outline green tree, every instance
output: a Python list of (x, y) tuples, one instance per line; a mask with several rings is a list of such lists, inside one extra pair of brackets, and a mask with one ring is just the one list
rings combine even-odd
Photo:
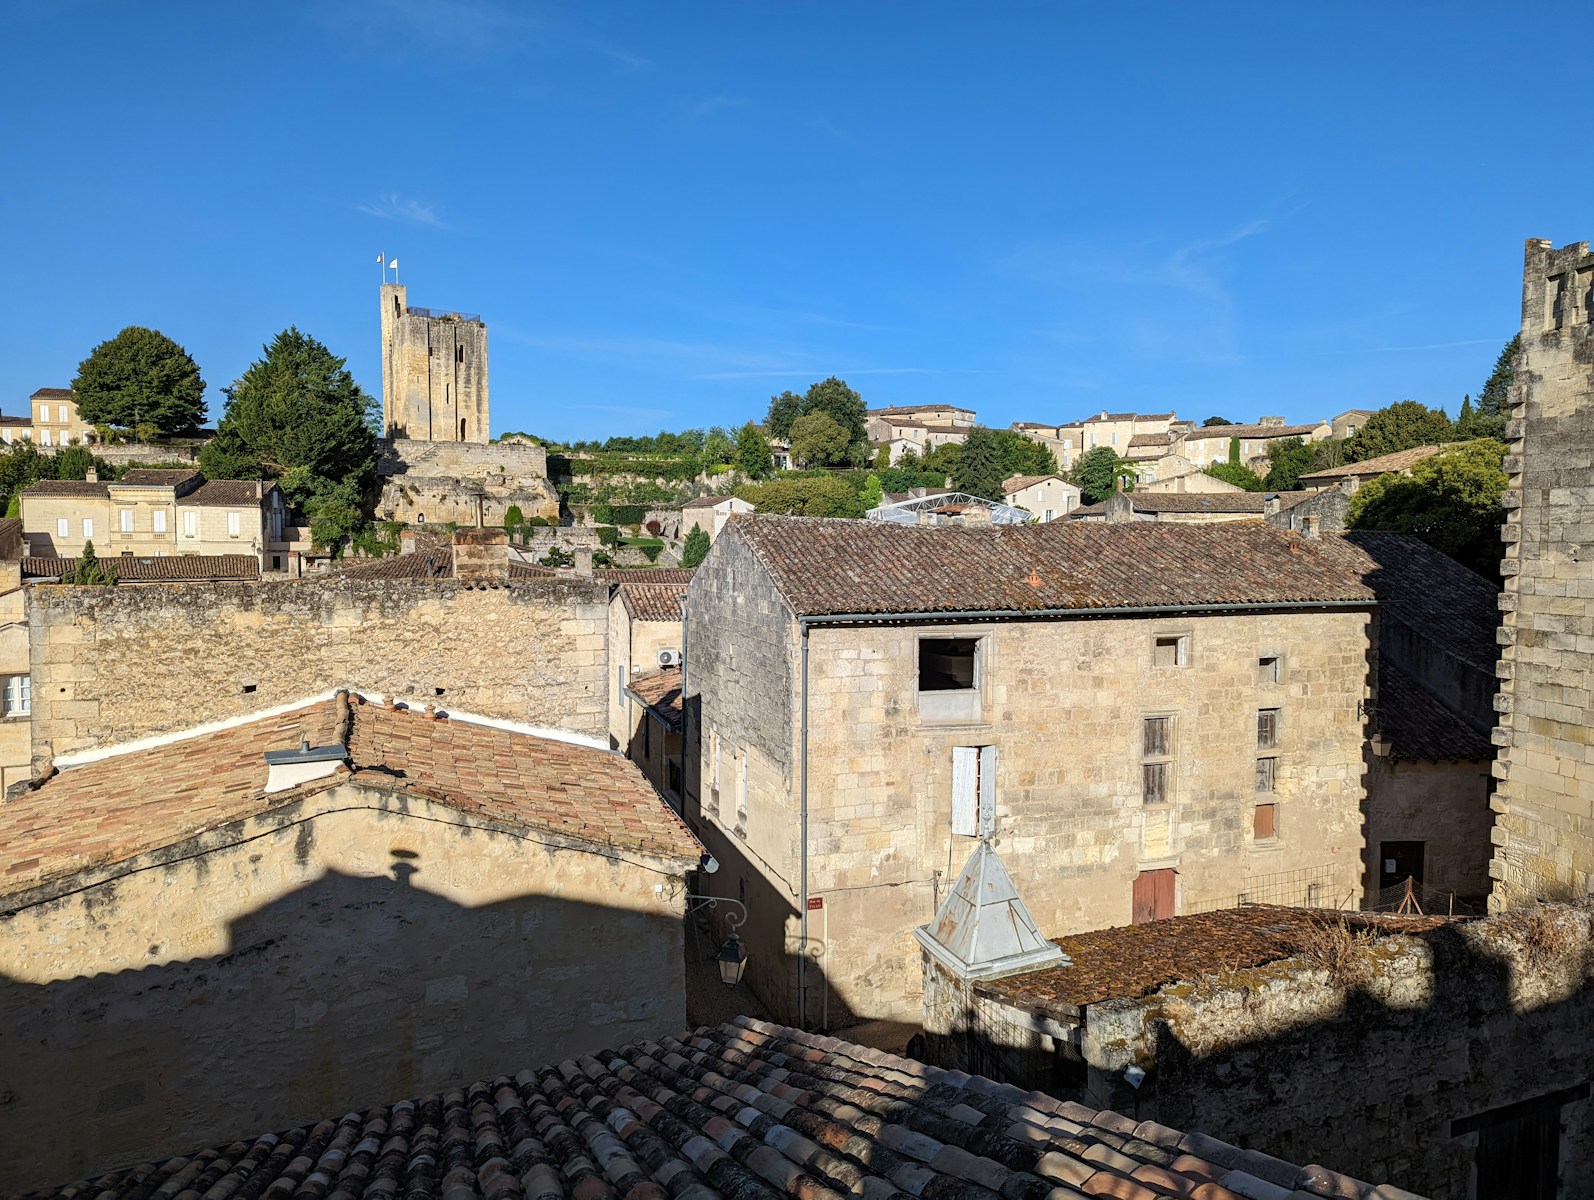
[(1509, 393), (1514, 381), (1516, 359), (1520, 350), (1520, 334), (1511, 338), (1502, 350), (1479, 396), (1472, 436), (1503, 438), (1509, 410)]
[(1081, 489), (1082, 501), (1085, 505), (1099, 503), (1111, 496), (1116, 488), (1116, 480), (1127, 476), (1126, 490), (1131, 490), (1136, 467), (1127, 460), (1121, 459), (1111, 446), (1098, 446), (1080, 455), (1068, 479)]
[(817, 411), (800, 416), (792, 425), (790, 438), (792, 455), (795, 462), (806, 467), (835, 465), (845, 462), (850, 444), (848, 431), (827, 413)]
[(836, 376), (832, 376), (809, 386), (802, 400), (802, 412), (805, 416), (818, 413), (827, 415), (846, 432), (848, 448), (865, 446), (867, 442), (867, 417), (865, 405), (861, 395)]
[(235, 438), (238, 447), (255, 457), (272, 476), (300, 467), (325, 480), (367, 483), (375, 470), (375, 404), (354, 380), (344, 363), (318, 341), (290, 326), (264, 348), (265, 353), (227, 390), (227, 407), (217, 432)]
[(861, 517), (864, 512), (859, 492), (834, 474), (807, 478), (780, 478), (761, 484), (747, 485), (736, 490), (736, 495), (754, 504), (760, 512), (815, 517)]
[(884, 501), (884, 490), (879, 474), (871, 473), (868, 477), (864, 487), (860, 493), (860, 501), (863, 505), (866, 512), (882, 505)]
[(705, 436), (703, 448), (701, 452), (705, 466), (712, 467), (730, 463), (734, 455), (734, 445), (732, 437), (728, 431), (721, 427), (716, 426), (709, 430)]
[(681, 566), (688, 569), (697, 567), (707, 557), (712, 541), (703, 526), (694, 526), (684, 540), (681, 561)]
[(737, 470), (748, 478), (756, 480), (765, 478), (773, 471), (773, 456), (762, 428), (749, 421), (737, 431), (733, 461)]
[(999, 502), (1003, 499), (1002, 485), (1008, 474), (1004, 469), (1001, 449), (991, 430), (976, 425), (966, 436), (956, 469), (951, 476), (952, 487), (957, 491)]
[(1321, 467), (1322, 449), (1327, 443), (1307, 443), (1298, 437), (1272, 441), (1268, 448), (1269, 469), (1262, 482), (1265, 490), (1274, 491), (1298, 490), (1300, 477)]
[(1210, 416), (1202, 422), (1202, 427), (1210, 427), (1231, 425), (1235, 423), (1221, 416)]
[(792, 425), (804, 413), (803, 397), (792, 391), (786, 390), (772, 397), (764, 425), (770, 436), (783, 440), (789, 438)]
[(1204, 470), (1208, 475), (1239, 487), (1247, 491), (1260, 491), (1264, 489), (1264, 481), (1249, 468), (1232, 462), (1210, 463)]
[(1498, 580), (1502, 551), (1500, 528), (1506, 515), (1500, 501), (1509, 481), (1501, 465), (1507, 447), (1493, 439), (1481, 439), (1452, 447), (1414, 464), (1408, 475), (1386, 473), (1362, 485), (1351, 498), (1346, 522), (1349, 528), (1409, 533), (1483, 575)]
[(158, 331), (136, 326), (126, 328), (113, 338), (96, 346), (80, 365), (71, 386), (80, 416), (88, 423), (134, 429), (147, 424), (163, 435), (188, 434), (197, 430), (205, 418), (204, 383), (197, 366), (185, 349)]
[(505, 530), (515, 531), (525, 524), (525, 518), (522, 510), (517, 504), (512, 504), (505, 510), (504, 521)]
[(1057, 474), (1058, 468), (1055, 456), (1050, 447), (1026, 437), (1012, 430), (990, 430), (990, 437), (1000, 452), (1004, 480), (1015, 475), (1045, 476)]
[(116, 585), (117, 577), (113, 567), (98, 560), (91, 540), (85, 542), (81, 556), (77, 559), (73, 569), (64, 577), (63, 582), (76, 585), (89, 586)]
[(1346, 443), (1346, 454), (1349, 461), (1360, 461), (1423, 445), (1446, 443), (1454, 438), (1454, 428), (1449, 418), (1442, 410), (1429, 408), (1416, 401), (1406, 400), (1397, 402), (1370, 414), (1360, 429)]

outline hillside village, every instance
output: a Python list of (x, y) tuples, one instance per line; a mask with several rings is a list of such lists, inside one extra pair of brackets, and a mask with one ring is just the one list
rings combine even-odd
[(368, 399), (327, 347), (289, 329), (233, 387), (216, 425), (113, 415), (92, 363), (1, 420), (0, 622), (0, 1194), (112, 1197), (911, 1196), (981, 1200), (1579, 1195), (1593, 1190), (1594, 768), (1587, 715), (1594, 686), (1594, 253), (1527, 242), (1520, 334), (1459, 422), (1409, 401), (1304, 423), (1110, 411), (988, 430), (973, 407), (871, 407), (838, 377), (781, 395), (741, 427), (564, 445), (491, 425), (487, 324), (478, 314), (418, 308), (386, 274), (379, 293), (382, 395)]

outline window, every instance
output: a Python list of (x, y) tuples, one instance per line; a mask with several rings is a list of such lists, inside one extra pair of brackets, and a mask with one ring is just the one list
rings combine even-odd
[(57, 537), (64, 539), (69, 537), (69, 518), (62, 517), (57, 519)]
[(90, 539), (94, 536), (94, 526), (92, 518), (84, 518), (82, 523), (83, 531), (83, 536), (85, 540)]
[(31, 710), (31, 676), (26, 674), (4, 676), (3, 701), (0, 701), (4, 716), (19, 716), (28, 714)]
[(1143, 719), (1142, 746), (1142, 803), (1149, 805), (1166, 803), (1170, 798), (1171, 764), (1168, 759), (1171, 754), (1172, 717), (1154, 716)]
[(124, 533), (131, 533), (133, 530), (133, 510), (127, 509), (122, 509), (119, 514), (120, 522), (120, 531)]
[(1270, 793), (1275, 791), (1277, 758), (1266, 757), (1256, 759), (1256, 793)]
[(1272, 840), (1277, 838), (1277, 805), (1273, 803), (1255, 805), (1253, 816), (1253, 838), (1257, 841)]
[(992, 746), (958, 746), (953, 748), (952, 829), (954, 835), (973, 837), (988, 835), (994, 832), (996, 805), (996, 748)]
[(59, 422), (63, 424), (69, 423), (68, 406), (64, 405), (58, 406)]
[(52, 433), (48, 428), (41, 430), (41, 443), (45, 446), (52, 446)]
[(459, 344), (456, 348), (456, 363), (463, 363), (463, 346)]
[(229, 537), (240, 537), (240, 514), (237, 512), (229, 512), (227, 515), (227, 531)]
[(1281, 658), (1275, 654), (1258, 657), (1258, 682), (1262, 684), (1275, 684), (1281, 682)]
[(1153, 665), (1157, 667), (1185, 667), (1188, 663), (1189, 635), (1164, 635), (1155, 638), (1154, 646)]
[(969, 690), (978, 687), (978, 651), (980, 638), (921, 638), (918, 644), (919, 658), (919, 691)]
[(1423, 882), (1426, 845), (1425, 841), (1380, 841), (1379, 846), (1380, 868), (1379, 891), (1402, 885), (1409, 879), (1419, 885)]
[(748, 766), (746, 755), (740, 756), (737, 797), (737, 821), (739, 825), (745, 824), (747, 816)]
[(187, 537), (193, 537), (197, 535), (197, 513), (192, 511), (183, 512), (183, 534)]
[(1280, 710), (1275, 708), (1259, 710), (1257, 716), (1257, 748), (1272, 748), (1278, 746), (1278, 734)]
[(152, 511), (152, 528), (155, 533), (165, 533), (167, 530), (167, 512), (163, 509), (156, 509)]
[(271, 555), (271, 570), (278, 570), (282, 569), (282, 561), (280, 555)]
[(627, 680), (627, 669), (623, 664), (616, 667), (617, 685), (616, 698), (618, 702), (624, 704), (628, 701), (625, 692), (625, 688)]

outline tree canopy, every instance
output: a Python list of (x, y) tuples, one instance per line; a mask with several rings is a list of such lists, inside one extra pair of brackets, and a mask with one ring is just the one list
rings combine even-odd
[(792, 457), (796, 463), (806, 467), (839, 465), (845, 463), (851, 443), (846, 429), (826, 412), (814, 411), (800, 416), (792, 425), (790, 435)]
[[(202, 453), (201, 466), (211, 478), (244, 477), (236, 469), (252, 464), (267, 477), (279, 477), (301, 467), (310, 477), (332, 484), (352, 483), (357, 497), (373, 477), (376, 451), (374, 403), (345, 368), (345, 363), (314, 338), (290, 326), (264, 348), (264, 357), (252, 364), (226, 392), (228, 403), (215, 440), (206, 447), (218, 446), (208, 463)], [(234, 469), (224, 474), (212, 469), (223, 465)]]
[(765, 426), (770, 436), (782, 439), (789, 438), (792, 425), (804, 413), (803, 397), (787, 389), (771, 398), (765, 422)]
[(1131, 490), (1136, 468), (1127, 460), (1121, 459), (1111, 446), (1098, 446), (1082, 454), (1067, 478), (1081, 489), (1082, 504), (1098, 504), (1111, 496), (1116, 489), (1116, 479), (1127, 475), (1126, 490)]
[(1202, 427), (1207, 427), (1224, 426), (1234, 424), (1232, 421), (1223, 417), (1214, 415), (1207, 418), (1202, 422)]
[(867, 417), (865, 405), (861, 395), (836, 376), (832, 376), (810, 385), (803, 398), (803, 414), (824, 413), (846, 431), (849, 447), (862, 447), (867, 441)]
[(1360, 428), (1345, 444), (1348, 461), (1360, 461), (1423, 445), (1446, 443), (1454, 438), (1455, 432), (1449, 417), (1442, 410), (1429, 408), (1416, 401), (1407, 400), (1394, 403), (1371, 414)]
[(694, 568), (700, 564), (708, 554), (711, 544), (710, 536), (702, 526), (694, 526), (684, 540), (681, 562), (682, 568)]
[(737, 470), (750, 479), (763, 479), (773, 471), (773, 457), (764, 432), (759, 426), (750, 422), (745, 424), (737, 431), (733, 463)]
[(1007, 477), (1002, 453), (995, 432), (977, 425), (966, 436), (955, 466), (950, 475), (952, 487), (957, 491), (999, 502), (1003, 499), (1002, 485)]
[(1506, 447), (1493, 439), (1482, 439), (1450, 448), (1414, 464), (1408, 475), (1384, 474), (1366, 483), (1351, 497), (1347, 518), (1348, 528), (1409, 533), (1483, 575), (1498, 580), (1502, 551), (1500, 528), (1506, 515), (1500, 501), (1508, 482), (1502, 463)]
[(780, 478), (761, 484), (744, 485), (736, 491), (736, 495), (754, 504), (760, 512), (817, 517), (861, 517), (864, 511), (859, 492), (843, 480), (832, 474), (805, 478)]
[(1516, 335), (1506, 344), (1497, 359), (1490, 375), (1484, 384), (1474, 407), (1464, 401), (1462, 416), (1457, 421), (1457, 434), (1463, 437), (1486, 437), (1503, 439), (1509, 410), (1509, 391), (1514, 382), (1516, 359), (1520, 350), (1520, 335)]
[(1204, 470), (1208, 475), (1239, 487), (1246, 491), (1262, 491), (1265, 486), (1263, 479), (1259, 477), (1249, 468), (1243, 465), (1231, 462), (1210, 463)]
[(97, 345), (80, 365), (71, 385), (79, 415), (88, 423), (130, 429), (151, 426), (161, 435), (193, 434), (202, 425), (207, 410), (204, 400), (205, 383), (195, 362), (185, 349), (159, 331), (131, 325), (109, 340)]

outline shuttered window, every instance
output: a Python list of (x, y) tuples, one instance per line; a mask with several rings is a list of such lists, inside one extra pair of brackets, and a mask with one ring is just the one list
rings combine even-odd
[(1262, 748), (1272, 748), (1278, 745), (1278, 737), (1280, 709), (1259, 709), (1257, 716), (1257, 747)]
[(996, 807), (996, 748), (992, 746), (977, 747), (960, 746), (953, 749), (952, 832), (960, 836), (984, 836), (993, 833)]

